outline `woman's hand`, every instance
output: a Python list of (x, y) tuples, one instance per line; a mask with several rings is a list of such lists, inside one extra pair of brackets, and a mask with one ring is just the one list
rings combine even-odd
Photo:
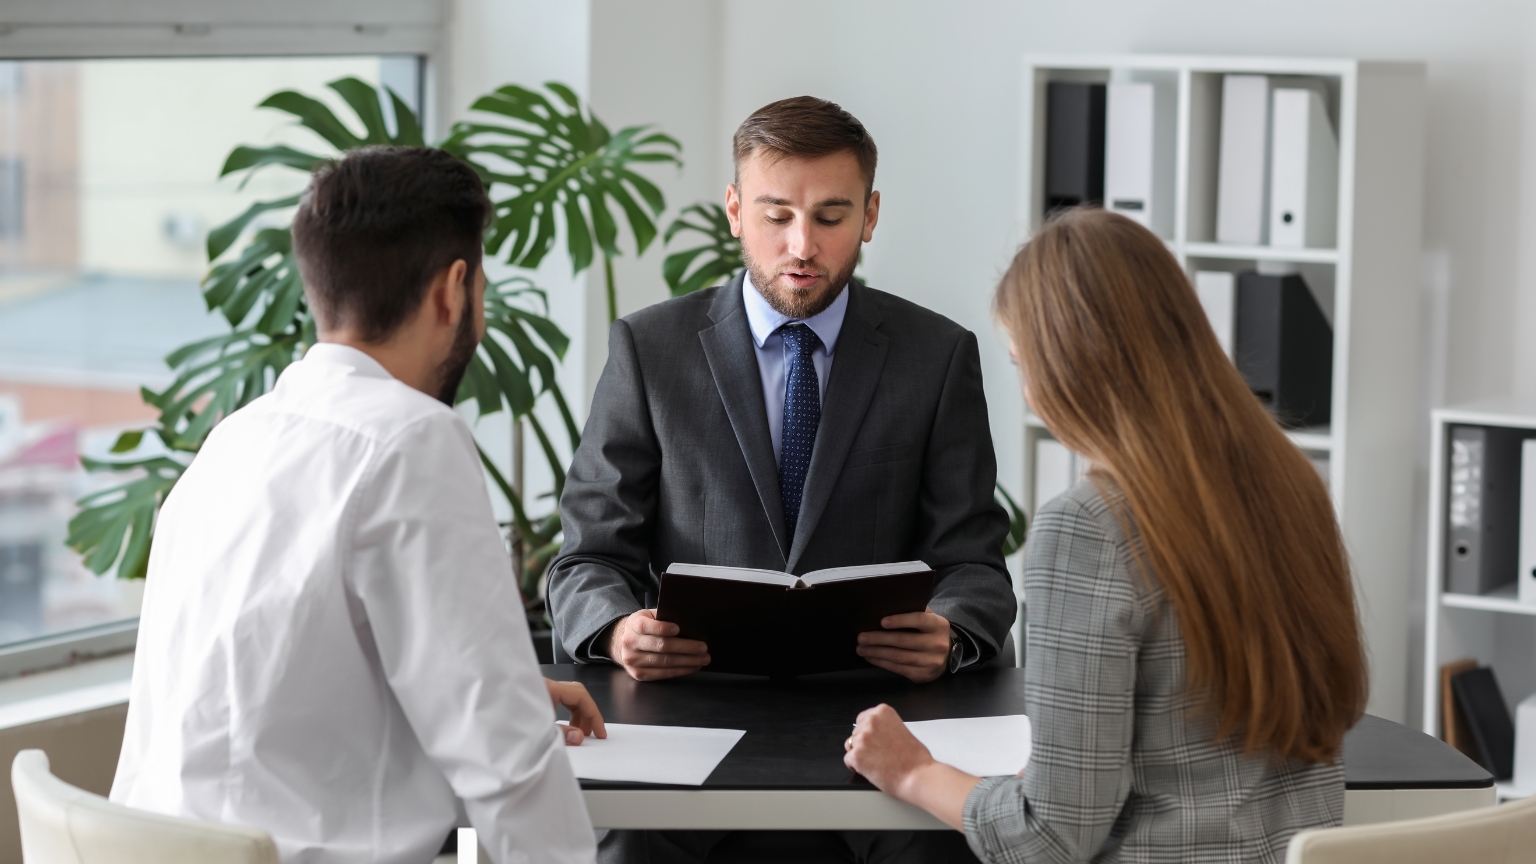
[(930, 752), (907, 728), (897, 712), (886, 703), (859, 713), (852, 736), (845, 743), (845, 765), (862, 775), (883, 792), (902, 800), (908, 800), (901, 792), (902, 786), (921, 769), (935, 763)]
[(600, 711), (584, 686), (577, 682), (560, 682), (544, 679), (553, 705), (557, 710), (562, 706), (572, 714), (569, 724), (564, 724), (563, 734), (566, 744), (573, 746), (580, 745), (587, 736), (594, 736), (600, 739), (606, 738), (606, 731)]
[(910, 732), (894, 709), (885, 703), (859, 713), (853, 734), (845, 742), (845, 765), (862, 775), (883, 792), (897, 799), (923, 808), (951, 827), (963, 831), (963, 813), (965, 801), (980, 779), (948, 765), (936, 762), (926, 747)]

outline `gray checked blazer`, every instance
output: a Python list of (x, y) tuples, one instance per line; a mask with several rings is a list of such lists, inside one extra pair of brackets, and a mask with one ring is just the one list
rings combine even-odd
[(1033, 731), (1033, 751), (1023, 777), (986, 777), (968, 797), (962, 814), (970, 848), (985, 862), (1281, 862), (1291, 836), (1301, 829), (1339, 825), (1342, 819), (1344, 783), (1343, 763), (1315, 765), (1242, 754), (1240, 743), (1215, 741), (1213, 728), (1185, 692), (1185, 648), (1175, 617), (1162, 591), (1135, 574), (1130, 544), (1109, 506), (1089, 479), (1039, 509), (1024, 552), (1027, 617), (1025, 696)]
[(612, 621), (639, 610), (645, 593), (656, 591), (661, 573), (673, 562), (764, 568), (799, 574), (822, 568), (918, 559), (938, 574), (930, 607), (970, 637), (969, 663), (985, 662), (997, 654), (1016, 616), (1016, 602), (1001, 553), (1008, 518), (992, 497), (996, 472), (975, 336), (937, 313), (851, 280), (846, 315), (835, 351), (793, 544), (788, 542), (758, 365), (738, 276), (728, 284), (657, 304), (621, 319), (610, 329), (609, 356), (561, 498), (564, 543), (548, 572), (547, 592), (557, 643), (580, 663), (592, 661), (588, 643)]

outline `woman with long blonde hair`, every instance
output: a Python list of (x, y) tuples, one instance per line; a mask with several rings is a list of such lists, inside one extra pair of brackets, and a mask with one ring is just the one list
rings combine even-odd
[(864, 711), (847, 746), (846, 762), (888, 794), (925, 808), (966, 835), (972, 850), (986, 861), (1280, 861), (1298, 829), (1340, 824), (1343, 806), (1342, 737), (1362, 714), (1368, 680), (1347, 559), (1327, 490), (1309, 463), (1257, 401), (1220, 348), (1183, 270), (1157, 237), (1129, 219), (1097, 209), (1077, 209), (1055, 217), (1021, 249), (997, 288), (995, 308), (1022, 372), (1026, 400), (1060, 442), (1090, 460), (1092, 471), (1068, 492), (1038, 509), (1023, 561), (1028, 617), (1025, 696), (1034, 731), (1033, 754), (1021, 776), (978, 779), (934, 760), (887, 705)]

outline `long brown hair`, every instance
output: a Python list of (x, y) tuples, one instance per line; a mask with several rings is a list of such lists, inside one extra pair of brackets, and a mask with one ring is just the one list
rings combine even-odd
[(1219, 345), (1187, 277), (1161, 240), (1126, 217), (1095, 209), (1075, 209), (1055, 217), (1021, 249), (996, 290), (995, 311), (1011, 336), (1032, 408), (1064, 445), (1088, 457), (1117, 517), (1140, 538), (1133, 553), (1142, 572), (1163, 588), (1177, 617), (1186, 647), (1188, 688), (1214, 716), (1219, 740), (1240, 735), (1246, 752), (1266, 751), (1315, 763), (1337, 758), (1344, 734), (1360, 717), (1369, 684), (1346, 553), (1326, 488), (1314, 469), (1257, 401)]

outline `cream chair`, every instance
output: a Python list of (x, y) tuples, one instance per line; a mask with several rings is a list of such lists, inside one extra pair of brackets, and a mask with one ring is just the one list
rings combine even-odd
[(1292, 837), (1285, 864), (1449, 864), (1453, 862), (1477, 862), (1481, 864), (1512, 864), (1536, 860), (1536, 796), (1504, 805), (1474, 809), (1436, 817), (1349, 827), (1307, 830)]
[(50, 773), (48, 759), (41, 749), (18, 752), (12, 766), (12, 783), (17, 804), (24, 864), (277, 864), (279, 856), (269, 834), (252, 828), (181, 819), (132, 809), (64, 783)]

